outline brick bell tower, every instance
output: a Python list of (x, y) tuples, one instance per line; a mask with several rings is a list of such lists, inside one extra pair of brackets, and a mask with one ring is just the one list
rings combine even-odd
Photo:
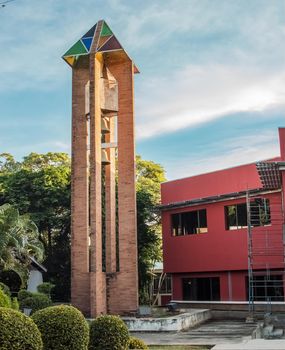
[(63, 58), (72, 68), (72, 219), (71, 230), (72, 234), (71, 249), (71, 294), (72, 304), (77, 307), (86, 315), (94, 317), (100, 314), (125, 314), (136, 312), (138, 308), (137, 243), (136, 220), (134, 108), (134, 75), (138, 70), (105, 21), (101, 19), (65, 53)]

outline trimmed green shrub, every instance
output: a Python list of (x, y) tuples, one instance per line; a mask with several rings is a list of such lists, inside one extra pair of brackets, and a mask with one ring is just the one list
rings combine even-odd
[(37, 287), (38, 292), (46, 295), (49, 297), (51, 297), (51, 291), (54, 289), (55, 285), (51, 283), (47, 282), (45, 282), (41, 284)]
[(72, 306), (64, 305), (52, 306), (39, 311), (33, 314), (32, 318), (37, 325), (42, 335), (44, 350), (88, 350), (89, 334), (89, 329), (88, 324), (81, 312)]
[(140, 339), (134, 337), (130, 337), (129, 340), (129, 349), (139, 349), (148, 350), (148, 346)]
[(31, 319), (20, 312), (11, 309), (5, 308), (0, 308), (0, 350), (42, 350), (43, 346), (40, 332), (35, 324)]
[(21, 309), (27, 308), (28, 309), (32, 309), (31, 314), (39, 310), (43, 309), (52, 305), (52, 301), (51, 300), (47, 295), (40, 293), (32, 293), (32, 295), (20, 301), (20, 305)]
[(0, 291), (0, 307), (10, 308), (11, 306), (11, 301), (9, 296), (5, 294), (3, 290), (1, 288)]
[(11, 308), (15, 310), (19, 310), (19, 303), (16, 297), (12, 297), (14, 298), (11, 298)]
[(117, 316), (103, 315), (105, 316), (100, 316), (91, 322), (90, 327), (90, 341), (89, 350), (123, 350), (128, 349), (129, 335), (128, 329), (124, 322)]
[(11, 295), (10, 288), (5, 284), (1, 282), (0, 283), (0, 288), (4, 293), (10, 297)]
[(28, 291), (24, 289), (21, 289), (18, 293), (18, 298), (19, 302), (20, 302), (28, 297), (30, 297), (34, 294), (33, 293)]

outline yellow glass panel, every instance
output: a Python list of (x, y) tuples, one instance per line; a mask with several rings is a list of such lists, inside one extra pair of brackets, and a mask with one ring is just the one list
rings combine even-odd
[(64, 57), (64, 58), (68, 64), (70, 64), (72, 67), (75, 62), (75, 57), (74, 56), (70, 56), (68, 57)]

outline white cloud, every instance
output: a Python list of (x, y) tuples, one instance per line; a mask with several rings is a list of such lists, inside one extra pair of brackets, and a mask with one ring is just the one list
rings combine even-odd
[[(260, 134), (254, 134), (238, 137), (232, 139), (222, 140), (220, 144), (210, 144), (206, 147), (211, 150), (215, 149), (219, 149), (218, 154), (210, 154), (206, 155), (198, 154), (196, 155), (187, 153), (187, 157), (184, 156), (179, 159), (169, 159), (167, 167), (167, 177), (169, 180), (177, 178), (186, 177), (213, 171), (267, 159), (279, 156), (280, 153), (277, 133), (272, 131), (267, 131)], [(218, 146), (222, 146), (221, 150)]]
[(143, 89), (145, 93), (138, 97), (137, 112), (137, 134), (139, 138), (145, 138), (172, 132), (216, 119), (232, 113), (251, 111), (261, 111), (273, 106), (285, 104), (285, 71), (261, 71), (257, 69), (220, 65), (189, 65), (184, 69), (162, 78), (153, 79), (145, 83)]
[(86, 30), (93, 25), (91, 17), (87, 18), (88, 7), (82, 6), (75, 0), (71, 0), (68, 2), (59, 2), (54, 0), (44, 1), (30, 0), (32, 1), (19, 1), (0, 12), (1, 17), (0, 28), (1, 34), (0, 38), (1, 54), (0, 81), (0, 91), (24, 90), (30, 88), (37, 90), (43, 90), (53, 88), (63, 83), (67, 76), (69, 68), (60, 57)]
[[(86, 0), (82, 3), (75, 0), (64, 1), (52, 0), (47, 1), (29, 0), (12, 3), (0, 12), (1, 17), (0, 26), (1, 63), (0, 72), (0, 90), (16, 90), (28, 88), (44, 89), (56, 86), (64, 81), (68, 75), (68, 66), (65, 70), (60, 57), (69, 46), (100, 18), (107, 15), (110, 26), (116, 28), (116, 33), (128, 51), (138, 50), (137, 54), (139, 58), (143, 50), (150, 49), (157, 57), (164, 52), (154, 51), (162, 45), (170, 46), (178, 42), (191, 57), (199, 56), (199, 52), (191, 52), (191, 38), (202, 42), (206, 40), (205, 46), (211, 46), (208, 56), (203, 50), (203, 61), (235, 59), (238, 66), (241, 61), (254, 64), (261, 58), (275, 60), (278, 55), (281, 60), (285, 57), (285, 51), (281, 44), (284, 40), (285, 26), (280, 15), (285, 6), (284, 2), (276, 0), (268, 1), (252, 1), (249, 7), (247, 1), (238, 2), (225, 0), (161, 0), (154, 2), (150, 0), (141, 1), (130, 1), (110, 0), (106, 3), (102, 0)], [(218, 52), (215, 58), (213, 50)], [(179, 52), (177, 58), (179, 63)]]

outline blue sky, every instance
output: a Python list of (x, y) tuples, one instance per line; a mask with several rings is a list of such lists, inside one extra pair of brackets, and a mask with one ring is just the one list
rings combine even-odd
[(137, 152), (144, 158), (161, 163), (165, 167), (169, 180), (279, 155), (277, 126), (285, 126), (285, 0), (279, 0), (127, 0), (60, 0), (17, 0), (0, 9), (0, 45), (1, 49), (0, 68), (0, 152), (10, 152), (19, 159), (30, 152), (64, 151), (70, 153), (71, 79), (71, 69), (61, 58), (62, 54), (94, 24), (100, 19), (105, 19), (126, 50), (142, 72), (135, 77), (136, 99), (136, 118)]

